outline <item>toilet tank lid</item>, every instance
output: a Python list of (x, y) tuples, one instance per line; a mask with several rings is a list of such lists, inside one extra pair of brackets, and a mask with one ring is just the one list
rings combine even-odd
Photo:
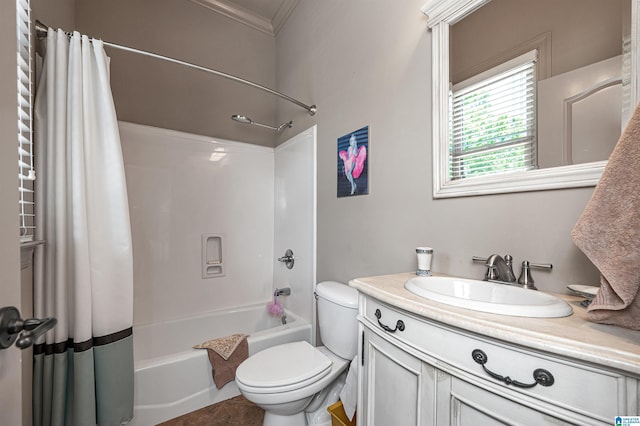
[(317, 284), (316, 289), (316, 293), (319, 297), (343, 306), (350, 308), (357, 309), (358, 303), (358, 293), (356, 289), (345, 284), (333, 281), (325, 281)]

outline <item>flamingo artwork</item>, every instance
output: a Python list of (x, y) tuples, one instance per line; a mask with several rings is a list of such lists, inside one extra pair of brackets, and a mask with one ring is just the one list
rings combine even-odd
[[(338, 155), (342, 161), (343, 167), (342, 167), (344, 176), (348, 181), (350, 185), (350, 192), (344, 195), (355, 195), (360, 192), (358, 186), (357, 180), (362, 174), (366, 167), (367, 151), (367, 147), (365, 143), (358, 145), (358, 137), (355, 135), (360, 131), (350, 134), (349, 139), (349, 144), (346, 150), (339, 150)], [(365, 127), (363, 130), (368, 130)]]

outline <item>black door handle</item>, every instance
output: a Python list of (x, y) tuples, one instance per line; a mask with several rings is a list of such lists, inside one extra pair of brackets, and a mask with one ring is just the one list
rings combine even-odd
[(14, 307), (4, 307), (0, 309), (0, 349), (5, 349), (11, 346), (15, 342), (17, 347), (21, 349), (27, 348), (33, 345), (38, 338), (56, 325), (58, 319), (51, 317), (41, 319), (33, 318), (24, 320), (20, 318), (20, 314), (18, 309)]

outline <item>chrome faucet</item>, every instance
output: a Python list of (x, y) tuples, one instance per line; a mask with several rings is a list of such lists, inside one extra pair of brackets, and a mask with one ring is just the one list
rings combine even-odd
[(499, 281), (509, 283), (516, 283), (516, 278), (512, 268), (513, 259), (511, 255), (506, 255), (503, 257), (497, 254), (493, 254), (487, 258), (472, 257), (474, 261), (484, 261), (487, 269), (484, 279), (486, 281)]
[(497, 254), (493, 254), (487, 258), (474, 256), (472, 259), (476, 262), (484, 262), (487, 269), (484, 279), (486, 281), (494, 281), (506, 284), (515, 285), (521, 285), (522, 288), (536, 290), (533, 279), (531, 275), (531, 268), (547, 269), (552, 270), (553, 264), (546, 264), (532, 263), (526, 260), (522, 262), (522, 267), (520, 275), (517, 280), (513, 271), (513, 257), (505, 254), (504, 258)]

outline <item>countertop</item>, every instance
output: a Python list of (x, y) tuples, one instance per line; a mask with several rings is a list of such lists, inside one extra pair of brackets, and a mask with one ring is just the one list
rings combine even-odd
[(592, 323), (586, 319), (586, 309), (579, 304), (584, 298), (567, 295), (554, 294), (570, 304), (574, 310), (571, 316), (560, 318), (532, 318), (490, 314), (451, 306), (425, 299), (411, 293), (404, 288), (405, 281), (416, 276), (414, 272), (352, 279), (348, 284), (361, 292), (378, 300), (422, 317), (465, 330), (507, 342), (558, 355), (572, 358), (616, 369), (640, 377), (640, 332), (616, 326)]

